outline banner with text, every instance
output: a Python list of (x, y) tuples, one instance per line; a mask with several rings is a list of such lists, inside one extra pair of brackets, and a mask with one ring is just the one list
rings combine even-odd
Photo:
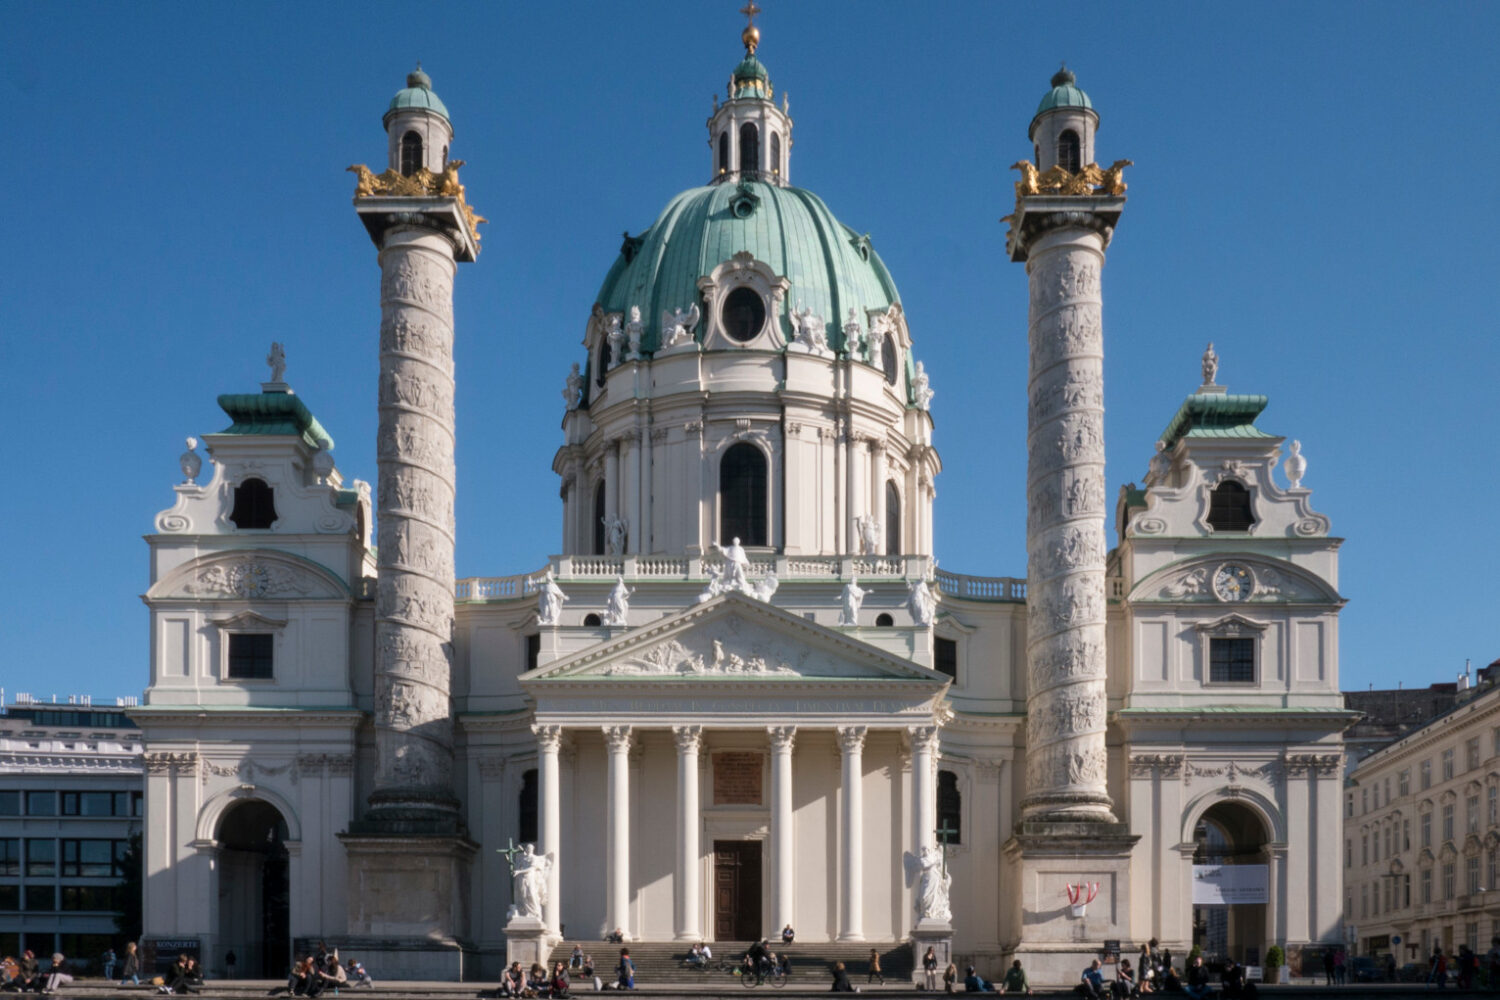
[(1192, 901), (1194, 905), (1227, 905), (1244, 903), (1251, 904), (1268, 902), (1268, 870), (1266, 865), (1195, 865), (1193, 867), (1193, 884)]

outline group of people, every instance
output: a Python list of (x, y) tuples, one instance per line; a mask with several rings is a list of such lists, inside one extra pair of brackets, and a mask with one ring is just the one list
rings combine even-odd
[[(550, 972), (539, 963), (533, 963), (529, 970), (523, 972), (520, 961), (513, 961), (503, 974), (497, 993), (498, 997), (549, 998), (570, 997), (569, 968), (560, 960), (554, 962)], [(592, 976), (592, 962), (587, 967), (587, 975)]]
[[(1201, 955), (1194, 955), (1181, 978), (1174, 968), (1169, 950), (1157, 951), (1157, 941), (1153, 939), (1142, 947), (1134, 967), (1128, 957), (1119, 960), (1112, 980), (1106, 979), (1101, 960), (1095, 959), (1083, 971), (1075, 991), (1090, 1000), (1119, 999), (1160, 992), (1183, 992), (1192, 1000), (1208, 1000), (1215, 992)], [(1220, 978), (1220, 986), (1225, 1000), (1250, 1000), (1258, 994), (1256, 984), (1247, 979), (1245, 968), (1229, 959), (1225, 965)]]
[[(776, 975), (785, 976), (790, 975), (791, 969), (790, 955), (785, 952), (779, 955), (770, 948), (768, 939), (762, 939), (750, 945), (741, 962), (740, 974), (744, 976), (753, 976), (762, 982), (766, 977)], [(782, 936), (783, 941), (789, 944), (795, 937), (789, 925), (784, 930)]]
[(73, 982), (75, 978), (69, 971), (66, 957), (61, 953), (54, 953), (51, 957), (51, 966), (46, 972), (41, 971), (40, 964), (33, 951), (28, 949), (24, 951), (21, 960), (6, 956), (0, 963), (0, 989), (11, 992), (55, 993), (63, 986)]
[(286, 987), (273, 989), (270, 994), (274, 996), (283, 992), (296, 996), (317, 997), (330, 988), (336, 989), (346, 986), (362, 986), (373, 987), (373, 981), (365, 967), (358, 961), (352, 959), (345, 963), (341, 960), (336, 949), (330, 950), (325, 942), (320, 942), (316, 951), (297, 960), (290, 973)]

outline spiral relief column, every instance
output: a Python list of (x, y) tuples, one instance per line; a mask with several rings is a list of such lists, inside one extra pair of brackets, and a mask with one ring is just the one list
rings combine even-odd
[(1100, 271), (1104, 254), (1104, 236), (1064, 217), (1050, 220), (1034, 234), (1026, 262), (1030, 282), (1028, 412), (1028, 662), (1027, 795), (1023, 803), (1023, 819), (1114, 821), (1106, 787), (1105, 726), (1105, 605), (1103, 359)]
[(477, 258), (477, 219), (467, 205), (455, 162), (447, 159), (453, 129), (427, 75), (413, 72), (385, 114), (391, 168), (379, 174), (356, 165), (355, 209), (377, 249), (381, 273), (378, 400), (377, 564), (373, 703), (375, 759), (367, 810), (342, 836), (349, 864), (348, 944), (393, 978), (447, 979), (461, 976), (469, 933), (469, 862), (478, 846), (469, 839), (454, 791), (453, 720), (450, 694), (454, 611), (454, 444), (453, 287), (457, 263)]

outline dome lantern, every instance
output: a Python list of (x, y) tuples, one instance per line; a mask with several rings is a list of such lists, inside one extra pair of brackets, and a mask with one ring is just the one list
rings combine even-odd
[(418, 65), (406, 78), (406, 86), (394, 95), (382, 120), (388, 134), (389, 167), (408, 177), (422, 167), (434, 173), (441, 173), (447, 162), (453, 131), (447, 108), (432, 88), (432, 80)]
[(1075, 74), (1064, 65), (1051, 78), (1051, 88), (1042, 98), (1027, 133), (1034, 143), (1035, 160), (1038, 170), (1044, 172), (1055, 165), (1060, 165), (1074, 174), (1084, 165), (1095, 161), (1094, 138), (1100, 120), (1088, 95), (1078, 87)]
[(781, 186), (788, 185), (791, 123), (785, 93), (779, 110), (773, 102), (774, 90), (766, 67), (757, 56), (762, 34), (753, 21), (760, 8), (751, 0), (741, 10), (749, 21), (741, 34), (745, 55), (731, 73), (723, 105), (715, 99), (714, 112), (709, 122), (711, 157), (711, 183), (745, 180), (760, 180)]

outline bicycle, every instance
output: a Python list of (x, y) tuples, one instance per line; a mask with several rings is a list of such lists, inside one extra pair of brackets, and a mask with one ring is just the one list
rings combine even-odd
[(781, 989), (786, 985), (789, 977), (787, 970), (782, 965), (776, 965), (767, 971), (759, 972), (747, 972), (741, 965), (737, 970), (742, 986), (748, 989), (757, 987), (764, 983), (768, 983), (774, 989)]

